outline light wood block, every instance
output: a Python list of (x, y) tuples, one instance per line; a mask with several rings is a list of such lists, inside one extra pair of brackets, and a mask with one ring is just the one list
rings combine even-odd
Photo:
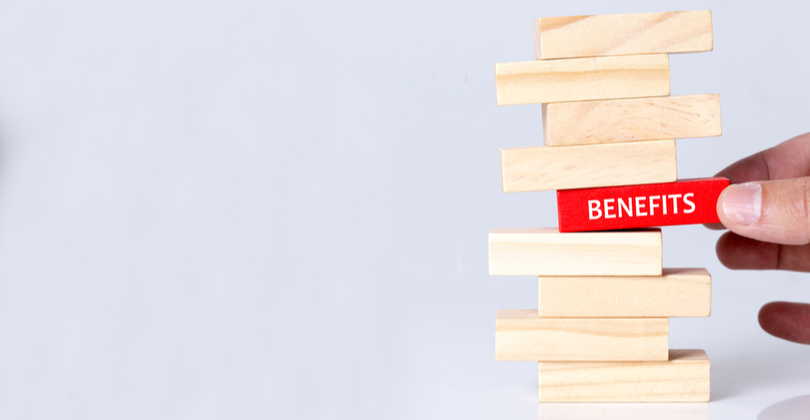
[(504, 192), (523, 192), (562, 189), (573, 189), (673, 182), (677, 181), (676, 148), (675, 140), (659, 140), (642, 142), (560, 147), (550, 147), (544, 146), (500, 149), (502, 188)]
[(678, 53), (711, 51), (713, 47), (713, 35), (711, 10), (653, 13), (556, 17), (539, 18), (534, 21), (535, 55), (538, 60), (546, 59), (625, 55), (659, 53)]
[(497, 105), (537, 104), (542, 103), (659, 96), (666, 96), (670, 94), (669, 60), (666, 54), (632, 56), (583, 58), (561, 60), (500, 63), (495, 65), (497, 100)]
[(663, 277), (625, 277), (621, 276), (567, 277), (539, 277), (539, 298), (538, 313), (541, 318), (623, 318), (646, 317), (652, 318), (665, 317), (709, 317), (711, 310), (711, 276), (707, 270), (702, 268), (668, 268), (663, 270)]
[(662, 234), (660, 229), (647, 229), (632, 231), (586, 232), (576, 233), (560, 233), (557, 228), (496, 228), (489, 233), (489, 270), (491, 275), (582, 276), (660, 276), (662, 272)]
[(539, 318), (536, 310), (499, 310), (496, 321), (496, 360), (505, 361), (665, 361), (668, 357), (668, 318), (629, 318), (625, 319), (603, 318), (577, 319)]
[(710, 361), (703, 350), (669, 350), (669, 361), (620, 363), (614, 362), (575, 362), (571, 363), (551, 362), (539, 362), (539, 401), (544, 402), (708, 402), (710, 397)]
[(544, 143), (548, 146), (562, 146), (670, 139), (721, 136), (722, 132), (719, 94), (705, 94), (649, 98), (543, 104), (542, 110), (544, 133)]

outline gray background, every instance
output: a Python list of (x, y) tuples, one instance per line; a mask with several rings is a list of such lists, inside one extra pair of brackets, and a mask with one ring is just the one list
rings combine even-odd
[[(497, 148), (542, 144), (540, 106), (496, 107), (493, 64), (533, 59), (532, 19), (542, 16), (703, 9), (713, 9), (715, 51), (671, 57), (672, 94), (721, 93), (724, 135), (719, 138), (678, 140), (679, 176), (709, 176), (738, 159), (808, 130), (810, 44), (805, 7), (789, 2), (676, 1), (372, 2), (147, 1), (127, 2), (0, 2), (0, 418), (233, 418), (524, 418), (551, 417), (536, 401), (536, 364), (494, 362), (494, 319), (497, 309), (536, 307), (536, 279), (487, 276), (487, 232), (494, 227), (556, 226), (554, 192), (503, 194), (499, 184)], [(755, 317), (761, 304), (779, 299), (810, 301), (810, 284), (805, 273), (731, 272), (718, 264), (713, 247), (719, 233), (692, 226), (665, 228), (665, 266), (706, 266), (714, 275), (712, 318), (672, 320), (670, 341), (673, 348), (705, 348), (713, 362), (711, 417), (716, 418), (777, 418), (794, 409), (810, 410), (810, 348), (773, 339), (759, 329)], [(559, 408), (553, 418), (630, 418), (634, 415), (661, 418), (706, 418), (706, 404)]]

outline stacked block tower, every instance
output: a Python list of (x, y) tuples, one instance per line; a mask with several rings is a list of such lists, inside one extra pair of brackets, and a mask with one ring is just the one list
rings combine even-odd
[(711, 299), (711, 275), (703, 268), (663, 268), (661, 226), (718, 222), (715, 208), (718, 196), (729, 183), (724, 177), (677, 181), (675, 138), (711, 137), (721, 135), (719, 94), (670, 96), (669, 53), (711, 51), (713, 47), (711, 11), (678, 12), (541, 18), (534, 21), (535, 61), (496, 64), (497, 105), (541, 104), (545, 146), (500, 150), (503, 192), (557, 190), (559, 224), (558, 228), (497, 228), (489, 234), (489, 269), (491, 275), (539, 276), (538, 310), (499, 310), (496, 321), (496, 360), (539, 362), (539, 401), (544, 402), (707, 402), (710, 394), (710, 362), (704, 350), (671, 350), (668, 345), (669, 317), (709, 317)]

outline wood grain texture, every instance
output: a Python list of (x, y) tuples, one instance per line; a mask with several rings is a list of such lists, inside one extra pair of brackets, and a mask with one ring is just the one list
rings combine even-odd
[(653, 13), (553, 17), (539, 18), (534, 21), (535, 54), (537, 60), (565, 58), (626, 55), (657, 53), (678, 53), (711, 51), (713, 47), (713, 34), (711, 10)]
[(536, 310), (499, 310), (496, 321), (496, 360), (505, 361), (663, 361), (668, 359), (668, 318), (642, 318), (614, 319), (610, 318), (570, 319), (538, 318)]
[(709, 317), (711, 312), (711, 276), (707, 270), (702, 268), (668, 268), (663, 270), (663, 276), (633, 277), (615, 276), (567, 277), (539, 277), (539, 294), (538, 313), (540, 318), (576, 318), (695, 317)]
[(555, 228), (496, 228), (489, 233), (489, 270), (491, 275), (582, 276), (660, 276), (662, 272), (662, 235), (660, 229), (648, 229), (633, 231), (613, 231), (607, 232), (561, 233)]
[(676, 148), (675, 140), (658, 140), (655, 141), (560, 147), (550, 147), (546, 146), (500, 149), (502, 190), (507, 193), (549, 190), (572, 189), (673, 182), (677, 181)]
[(723, 190), (729, 186), (729, 179), (721, 177), (688, 179), (672, 183), (638, 185), (602, 188), (595, 188), (557, 191), (557, 200), (559, 231), (564, 232), (610, 230), (657, 226), (720, 223), (717, 213), (718, 199)]
[(544, 402), (708, 402), (710, 398), (710, 361), (703, 350), (669, 350), (669, 361), (620, 363), (616, 362), (539, 362), (539, 401)]
[(497, 101), (497, 105), (538, 104), (543, 103), (658, 96), (666, 96), (670, 94), (669, 60), (667, 54), (632, 56), (583, 58), (561, 60), (500, 63), (495, 65)]
[(719, 94), (705, 94), (649, 98), (543, 104), (542, 110), (544, 133), (544, 143), (548, 146), (562, 146), (670, 139), (720, 136), (722, 133)]

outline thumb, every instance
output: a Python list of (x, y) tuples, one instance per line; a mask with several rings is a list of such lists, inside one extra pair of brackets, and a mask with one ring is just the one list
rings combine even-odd
[(718, 200), (717, 213), (723, 225), (736, 234), (761, 241), (791, 245), (804, 245), (810, 243), (810, 176), (794, 179), (771, 181), (762, 181), (731, 185), (724, 190)]

